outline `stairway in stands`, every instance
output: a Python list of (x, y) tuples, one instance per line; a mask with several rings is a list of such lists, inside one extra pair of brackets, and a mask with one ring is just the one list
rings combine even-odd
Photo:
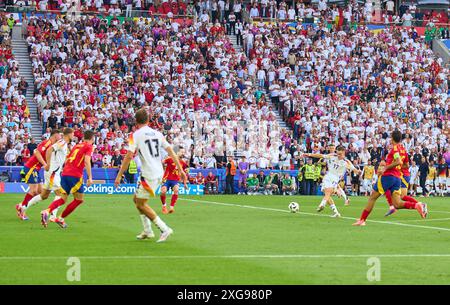
[[(281, 128), (289, 128), (283, 120), (279, 113), (276, 109), (275, 105), (272, 104), (271, 101), (269, 92), (263, 88), (263, 92), (265, 93), (267, 103), (272, 106), (273, 109), (276, 116), (276, 120), (277, 120)], [(243, 48), (239, 45), (237, 43), (237, 39), (235, 35), (227, 35), (227, 36), (232, 44), (234, 49), (238, 52), (243, 51)], [(259, 86), (257, 85), (259, 84), (255, 83), (255, 87)]]
[(32, 66), (28, 51), (28, 47), (26, 41), (22, 37), (22, 30), (20, 25), (16, 25), (13, 29), (12, 40), (12, 45), (13, 53), (15, 58), (19, 63), (19, 73), (21, 77), (24, 77), (28, 84), (26, 99), (30, 111), (31, 117), (31, 122), (32, 128), (31, 133), (36, 142), (37, 143), (41, 142), (42, 134), (42, 126), (40, 121), (38, 117), (37, 105), (34, 100), (34, 77), (32, 71)]

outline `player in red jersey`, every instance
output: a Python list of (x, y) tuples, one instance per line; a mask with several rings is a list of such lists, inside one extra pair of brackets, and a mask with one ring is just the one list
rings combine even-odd
[(402, 175), (401, 173), (402, 159), (400, 153), (401, 148), (400, 144), (402, 137), (401, 131), (394, 130), (391, 137), (392, 148), (386, 158), (386, 166), (379, 169), (379, 177), (377, 182), (374, 186), (366, 207), (363, 211), (359, 220), (352, 225), (360, 226), (364, 226), (366, 220), (373, 208), (377, 199), (387, 191), (391, 191), (393, 205), (397, 209), (416, 209), (424, 219), (427, 215), (427, 204), (419, 203), (408, 201), (401, 201), (400, 194), (401, 179)]
[[(165, 169), (163, 180), (163, 184), (161, 188), (161, 192), (160, 197), (162, 204), (162, 213), (165, 214), (174, 212), (174, 207), (178, 198), (180, 175), (176, 165), (172, 158), (168, 156), (163, 162)], [(171, 198), (171, 202), (169, 211), (167, 210), (166, 203), (166, 194), (169, 188), (173, 189), (173, 194)], [(179, 152), (178, 156), (183, 170), (187, 173), (186, 169), (188, 168), (188, 164), (181, 158), (181, 154)], [(184, 185), (187, 190), (187, 185), (185, 181)]]
[[(409, 161), (409, 157), (407, 152), (405, 148), (402, 144), (399, 144), (399, 151), (402, 162), (401, 171), (401, 195), (400, 193), (401, 200), (410, 202), (419, 203), (416, 199), (411, 196), (408, 196), (408, 191), (410, 180)], [(391, 215), (396, 212), (396, 208), (394, 206), (392, 202), (392, 197), (390, 191), (386, 191), (385, 195), (389, 205), (389, 211), (384, 215), (387, 216)]]
[(24, 198), (22, 203), (16, 205), (17, 216), (22, 220), (28, 220), (28, 217), (25, 215), (24, 210), (27, 206), (30, 200), (35, 196), (41, 193), (42, 189), (40, 180), (38, 175), (38, 171), (43, 167), (47, 167), (46, 156), (46, 150), (62, 138), (59, 130), (55, 129), (50, 132), (50, 139), (42, 141), (34, 151), (32, 156), (24, 165), (22, 170), (25, 176), (24, 182), (28, 185), (29, 189)]
[(61, 228), (66, 228), (67, 226), (64, 219), (74, 211), (84, 200), (83, 171), (85, 167), (86, 169), (88, 180), (86, 185), (89, 187), (92, 183), (91, 158), (93, 152), (94, 132), (90, 130), (84, 132), (83, 142), (78, 144), (73, 147), (66, 159), (63, 170), (61, 174), (61, 198), (53, 201), (47, 209), (41, 212), (41, 222), (44, 227), (48, 227), (49, 216), (54, 210), (65, 203), (69, 195), (73, 193), (74, 199), (65, 209), (61, 215), (54, 220)]

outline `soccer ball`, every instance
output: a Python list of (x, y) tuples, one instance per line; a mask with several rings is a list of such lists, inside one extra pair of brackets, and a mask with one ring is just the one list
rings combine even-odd
[(297, 213), (299, 210), (299, 204), (296, 202), (291, 202), (288, 207), (289, 207), (289, 210), (293, 213)]

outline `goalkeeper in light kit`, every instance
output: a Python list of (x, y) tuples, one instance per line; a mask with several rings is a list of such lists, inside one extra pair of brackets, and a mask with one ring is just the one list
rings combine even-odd
[[(160, 198), (162, 205), (162, 213), (165, 214), (174, 212), (174, 207), (178, 198), (179, 187), (180, 175), (175, 162), (170, 156), (163, 161), (163, 165), (165, 166), (165, 170), (163, 178), (163, 184), (161, 188), (161, 193)], [(167, 210), (166, 201), (166, 194), (169, 189), (172, 189), (173, 193), (171, 198), (171, 202), (169, 211)], [(187, 173), (188, 165), (180, 158), (182, 154), (179, 154), (179, 161), (182, 167), (184, 172)], [(187, 191), (187, 185), (188, 184), (184, 183), (185, 188)]]
[(55, 217), (57, 218), (53, 221), (62, 228), (67, 228), (64, 218), (70, 215), (84, 200), (83, 170), (86, 168), (88, 179), (87, 184), (88, 188), (92, 183), (91, 159), (93, 151), (94, 132), (90, 130), (84, 132), (83, 141), (73, 147), (66, 159), (61, 176), (61, 181), (60, 198), (52, 202), (48, 208), (41, 212), (41, 222), (44, 227), (48, 226), (49, 217), (53, 211), (65, 203), (69, 195), (73, 193), (74, 199), (64, 210), (60, 217)]

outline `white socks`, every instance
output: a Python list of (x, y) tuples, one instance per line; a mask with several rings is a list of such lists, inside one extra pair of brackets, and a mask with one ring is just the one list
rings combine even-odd
[(32, 206), (43, 200), (40, 194), (35, 196), (28, 202), (28, 205), (23, 209), (27, 209)]
[(159, 228), (161, 232), (165, 232), (169, 230), (169, 227), (158, 217), (160, 216), (156, 216), (156, 217), (152, 222)]
[(148, 233), (152, 233), (151, 224), (151, 223), (147, 216), (143, 214), (140, 215), (142, 223), (144, 230), (144, 232)]
[(341, 196), (342, 196), (344, 200), (347, 200), (347, 197), (345, 193), (342, 189), (339, 189), (339, 192)]
[(319, 206), (321, 207), (325, 207), (327, 201), (324, 199), (323, 199), (320, 204)]
[(335, 205), (336, 204), (331, 204), (330, 207), (334, 214), (339, 214), (339, 213)]

